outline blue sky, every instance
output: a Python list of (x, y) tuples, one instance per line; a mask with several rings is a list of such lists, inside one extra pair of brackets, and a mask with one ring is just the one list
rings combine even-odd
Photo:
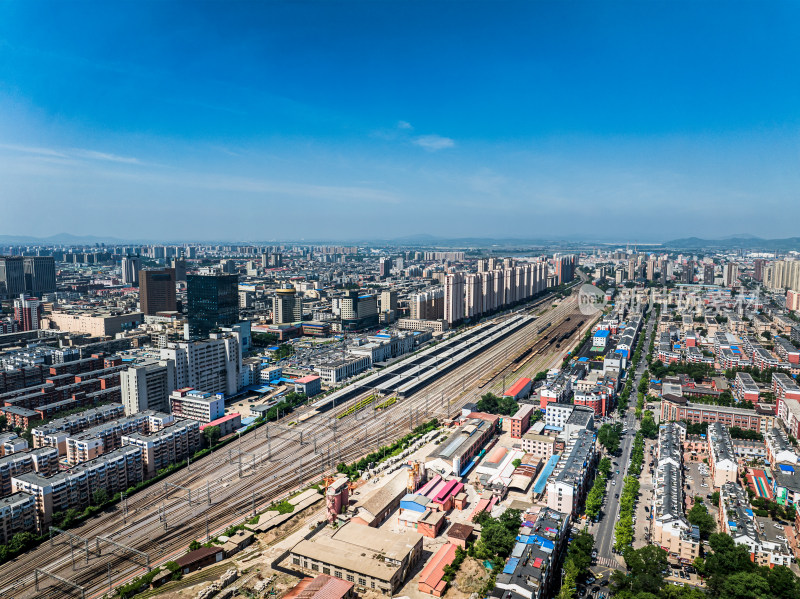
[(47, 235), (66, 232), (136, 239), (213, 239), (388, 238), (416, 234), (542, 238), (578, 236), (641, 241), (748, 233), (767, 237), (796, 236), (800, 204), (800, 6), (795, 2), (383, 2), (25, 2), (0, 2), (0, 234)]

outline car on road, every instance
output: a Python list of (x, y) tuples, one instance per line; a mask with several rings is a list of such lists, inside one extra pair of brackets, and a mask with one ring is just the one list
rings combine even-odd
[(776, 523), (773, 524), (773, 525), (776, 529), (781, 530), (784, 528), (780, 525)]
[(787, 541), (787, 539), (786, 537), (781, 535), (777, 535), (776, 538), (781, 541)]
[(708, 484), (704, 483), (703, 484), (702, 482), (700, 486), (704, 488), (708, 488)]
[(619, 494), (617, 492), (615, 495), (615, 498), (619, 498)]
[(591, 558), (597, 558), (597, 550), (592, 550), (591, 556), (593, 557)]

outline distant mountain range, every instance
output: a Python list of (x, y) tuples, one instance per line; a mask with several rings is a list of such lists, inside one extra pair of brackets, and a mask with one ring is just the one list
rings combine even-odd
[[(615, 246), (636, 245), (653, 249), (732, 250), (740, 249), (774, 251), (800, 250), (800, 237), (766, 239), (747, 234), (737, 234), (718, 239), (707, 239), (696, 237), (675, 239), (661, 243), (642, 243), (642, 239), (630, 240), (592, 237), (585, 235), (564, 236), (556, 238), (504, 238), (482, 237), (448, 237), (424, 233), (387, 239), (366, 238), (343, 240), (330, 239), (278, 240), (224, 240), (185, 240), (203, 243), (261, 243), (356, 244), (360, 243), (373, 245), (435, 247), (460, 249), (465, 248), (562, 248), (593, 246)], [(21, 235), (0, 235), (0, 245), (65, 245), (124, 244), (183, 243), (183, 240), (132, 240), (106, 236), (78, 235), (61, 233), (47, 237), (41, 237)]]
[(0, 235), (0, 244), (24, 244), (83, 245), (99, 243), (116, 244), (128, 242), (117, 238), (109, 237), (72, 235), (68, 233), (61, 233), (47, 237), (22, 236), (18, 235)]

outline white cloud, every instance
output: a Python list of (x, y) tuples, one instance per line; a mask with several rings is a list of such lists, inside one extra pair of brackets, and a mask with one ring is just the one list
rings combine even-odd
[(410, 123), (406, 121), (400, 120), (397, 124), (397, 128), (400, 129), (409, 130), (413, 129), (413, 127)]
[(455, 143), (453, 139), (433, 134), (431, 135), (425, 135), (414, 138), (412, 142), (417, 145), (429, 151), (436, 151), (454, 147)]
[(0, 149), (2, 149), (22, 153), (53, 157), (65, 158), (68, 156), (61, 152), (49, 148), (45, 148), (28, 146), (23, 146), (12, 144), (0, 144)]
[(66, 149), (65, 150), (12, 144), (4, 144), (0, 143), (0, 149), (18, 153), (31, 154), (42, 157), (71, 159), (83, 159), (130, 164), (142, 164), (137, 158), (117, 155), (98, 151), (78, 148)]
[(73, 151), (75, 155), (80, 158), (86, 158), (90, 159), (128, 164), (142, 164), (137, 158), (122, 156), (90, 150), (74, 149)]

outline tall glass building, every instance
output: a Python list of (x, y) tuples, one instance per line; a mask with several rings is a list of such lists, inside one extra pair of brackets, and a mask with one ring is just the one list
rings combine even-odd
[(199, 339), (208, 337), (209, 333), (220, 327), (233, 325), (239, 321), (238, 275), (187, 275), (187, 299), (189, 334), (190, 339)]

